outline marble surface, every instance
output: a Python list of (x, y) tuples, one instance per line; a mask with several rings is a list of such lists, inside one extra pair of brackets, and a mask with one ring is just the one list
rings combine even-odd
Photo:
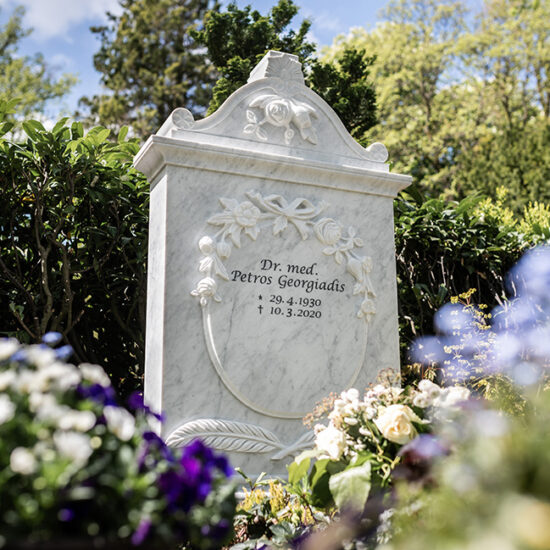
[(245, 472), (280, 474), (293, 455), (310, 446), (312, 435), (303, 427), (301, 418), (323, 397), (351, 386), (362, 388), (374, 380), (381, 369), (399, 367), (392, 197), (410, 183), (410, 177), (389, 173), (384, 145), (376, 144), (365, 150), (352, 139), (329, 106), (305, 86), (296, 57), (271, 51), (253, 72), (248, 84), (233, 94), (215, 114), (196, 123), (188, 111), (177, 109), (137, 155), (134, 164), (148, 175), (152, 187), (151, 202), (145, 389), (146, 401), (167, 416), (161, 433), (173, 445), (180, 445), (198, 436), (229, 455), (233, 464), (241, 466)]

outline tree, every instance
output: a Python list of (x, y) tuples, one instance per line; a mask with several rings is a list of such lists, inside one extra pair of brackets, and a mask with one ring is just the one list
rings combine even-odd
[[(48, 132), (38, 121), (30, 120), (21, 123), (28, 138), (22, 144), (0, 139), (0, 186), (2, 193), (0, 210), (0, 335), (17, 337), (20, 341), (36, 343), (49, 331), (61, 331), (65, 343), (73, 347), (76, 362), (100, 363), (111, 375), (114, 385), (123, 393), (136, 388), (143, 369), (148, 201), (148, 184), (145, 177), (130, 166), (138, 147), (136, 141), (125, 142), (123, 131), (116, 143), (108, 141), (109, 130), (99, 127), (84, 134), (81, 123), (66, 124), (63, 118)], [(11, 130), (11, 122), (0, 125), (1, 134)], [(0, 104), (0, 115), (9, 110), (10, 105)]]
[(20, 7), (13, 12), (6, 24), (0, 28), (0, 101), (7, 101), (18, 97), (18, 112), (22, 117), (42, 111), (47, 102), (60, 98), (65, 95), (76, 82), (75, 75), (65, 74), (57, 79), (41, 54), (33, 56), (21, 56), (17, 54), (18, 45), (23, 38), (29, 35), (31, 31), (23, 29), (22, 20), (24, 9)]
[(92, 27), (91, 31), (101, 38), (101, 47), (94, 57), (94, 66), (101, 74), (101, 82), (109, 93), (81, 99), (81, 104), (90, 108), (92, 120), (117, 131), (122, 125), (130, 125), (137, 136), (145, 137), (158, 129), (174, 108), (186, 107), (196, 115), (202, 115), (210, 99), (210, 90), (215, 80), (216, 75), (204, 52), (195, 42), (190, 31), (200, 26), (203, 16), (212, 4), (211, 0), (118, 0), (123, 11), (119, 16), (108, 13), (109, 22), (106, 26)]
[(377, 57), (371, 67), (379, 106), (379, 123), (366, 134), (365, 139), (382, 141), (387, 145), (396, 171), (412, 174), (416, 183), (435, 196), (442, 192), (448, 197), (459, 199), (476, 190), (494, 196), (498, 187), (504, 184), (512, 190), (509, 201), (518, 209), (529, 200), (550, 200), (548, 141), (550, 133), (548, 112), (549, 106), (550, 35), (547, 23), (550, 17), (550, 4), (533, 0), (486, 0), (481, 12), (470, 28), (466, 25), (463, 6), (459, 3), (424, 0), (395, 0), (386, 9), (386, 20), (369, 32), (364, 29), (355, 29), (347, 36), (338, 37), (322, 58), (330, 63), (348, 47), (363, 48)]
[(246, 83), (251, 71), (269, 50), (277, 50), (297, 55), (304, 68), (307, 84), (325, 100), (334, 109), (353, 136), (361, 140), (362, 135), (376, 122), (376, 103), (374, 87), (369, 78), (369, 69), (374, 59), (353, 48), (346, 49), (330, 63), (320, 62), (314, 54), (316, 45), (306, 40), (311, 23), (306, 19), (302, 21), (297, 31), (288, 28), (298, 12), (298, 7), (290, 0), (280, 0), (265, 16), (248, 6), (240, 10), (234, 2), (229, 4), (226, 11), (210, 10), (206, 15), (203, 30), (193, 32), (197, 40), (206, 46), (209, 58), (216, 67), (220, 76), (213, 90), (213, 97), (208, 109), (209, 114), (215, 111), (229, 95)]

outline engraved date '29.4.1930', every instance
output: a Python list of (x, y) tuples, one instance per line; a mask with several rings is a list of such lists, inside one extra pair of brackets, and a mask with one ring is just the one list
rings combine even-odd
[[(260, 291), (257, 296), (258, 301), (257, 310), (260, 315), (264, 314), (288, 317), (300, 317), (314, 319), (319, 319), (322, 315), (321, 309), (322, 299), (308, 296), (312, 291), (323, 292), (345, 292), (346, 284), (335, 279), (329, 281), (320, 279), (319, 274), (316, 270), (317, 263), (305, 265), (276, 262), (271, 259), (265, 258), (259, 261), (259, 272), (244, 271), (236, 269), (231, 271), (230, 278), (231, 282), (259, 285), (269, 285), (272, 289), (274, 285), (277, 291), (286, 290), (286, 293), (268, 293), (264, 297)], [(292, 294), (287, 292), (292, 290)]]

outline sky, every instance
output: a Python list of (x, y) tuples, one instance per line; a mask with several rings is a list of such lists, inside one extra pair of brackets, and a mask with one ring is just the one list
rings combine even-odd
[[(104, 24), (107, 11), (117, 14), (120, 10), (118, 0), (0, 0), (0, 25), (6, 22), (16, 5), (23, 5), (26, 11), (23, 21), (24, 27), (33, 29), (32, 34), (21, 42), (19, 52), (23, 55), (32, 55), (39, 52), (43, 54), (51, 67), (59, 74), (66, 72), (77, 74), (79, 81), (62, 104), (50, 105), (46, 116), (57, 118), (61, 114), (70, 114), (76, 109), (79, 98), (83, 96), (101, 92), (100, 75), (93, 67), (93, 55), (99, 48), (99, 39), (89, 31), (89, 26)], [(376, 24), (378, 12), (387, 4), (389, 0), (294, 0), (301, 8), (297, 19), (298, 24), (305, 16), (312, 20), (311, 38), (321, 46), (330, 44), (337, 35), (345, 33), (353, 26), (365, 26), (370, 29)], [(277, 0), (238, 0), (237, 4), (241, 7), (249, 4), (262, 13), (266, 13)]]

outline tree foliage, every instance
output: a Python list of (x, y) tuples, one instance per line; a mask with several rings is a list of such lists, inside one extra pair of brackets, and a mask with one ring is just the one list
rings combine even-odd
[[(116, 143), (108, 142), (109, 130), (97, 127), (84, 134), (80, 122), (67, 126), (67, 119), (61, 119), (51, 131), (46, 131), (39, 121), (24, 121), (22, 127), (28, 138), (22, 143), (0, 140), (0, 184), (3, 199), (0, 205), (0, 335), (13, 336), (24, 342), (37, 342), (49, 331), (61, 331), (65, 342), (73, 347), (76, 361), (99, 363), (109, 372), (116, 386), (123, 392), (134, 387), (143, 365), (145, 311), (148, 187), (145, 177), (131, 167), (131, 159), (137, 151), (137, 143), (124, 141), (124, 130)], [(2, 109), (4, 113), (13, 106), (4, 103)], [(9, 124), (2, 127), (3, 133), (11, 128)]]
[(119, 15), (108, 14), (108, 24), (90, 29), (101, 39), (101, 47), (94, 57), (94, 66), (101, 74), (101, 82), (108, 93), (80, 100), (84, 106), (89, 107), (94, 121), (117, 130), (124, 125), (130, 125), (138, 136), (144, 137), (156, 131), (175, 108), (184, 106), (197, 115), (202, 115), (210, 99), (210, 90), (216, 75), (203, 50), (196, 44), (190, 31), (199, 27), (206, 11), (214, 4), (209, 0), (118, 0), (123, 12)]
[(550, 34), (548, 30), (550, 3), (536, 0), (486, 0), (477, 17), (464, 11), (464, 3), (432, 0), (394, 0), (387, 8), (384, 21), (371, 31), (358, 28), (346, 36), (340, 36), (325, 53), (324, 60), (331, 62), (347, 48), (364, 49), (376, 58), (371, 68), (379, 105), (379, 123), (366, 134), (365, 139), (381, 141), (387, 145), (396, 171), (412, 174), (416, 182), (433, 195), (443, 192), (449, 197), (459, 199), (475, 190), (495, 196), (497, 187), (504, 184), (511, 190), (509, 201), (517, 210), (529, 200), (550, 200), (550, 159), (548, 152), (550, 122), (549, 107)]
[(206, 46), (210, 58), (221, 75), (213, 90), (213, 97), (208, 110), (209, 114), (216, 110), (228, 96), (246, 83), (251, 71), (269, 50), (277, 50), (296, 55), (303, 66), (307, 84), (334, 109), (353, 136), (360, 140), (364, 133), (376, 123), (376, 101), (374, 87), (368, 75), (374, 58), (365, 55), (365, 51), (349, 47), (335, 58), (333, 63), (320, 62), (315, 55), (315, 45), (306, 39), (311, 23), (305, 18), (296, 31), (289, 28), (299, 9), (291, 0), (280, 0), (266, 15), (262, 15), (249, 5), (240, 10), (234, 2), (230, 3), (226, 11), (212, 10), (207, 13), (203, 29), (195, 33), (196, 39)]
[(8, 101), (14, 98), (18, 98), (19, 107), (18, 112), (23, 116), (40, 112), (49, 101), (58, 99), (65, 95), (76, 82), (76, 76), (65, 74), (57, 78), (40, 53), (33, 56), (21, 56), (17, 52), (20, 41), (32, 32), (22, 27), (23, 8), (19, 7), (13, 13), (5, 25), (0, 28), (0, 101)]

